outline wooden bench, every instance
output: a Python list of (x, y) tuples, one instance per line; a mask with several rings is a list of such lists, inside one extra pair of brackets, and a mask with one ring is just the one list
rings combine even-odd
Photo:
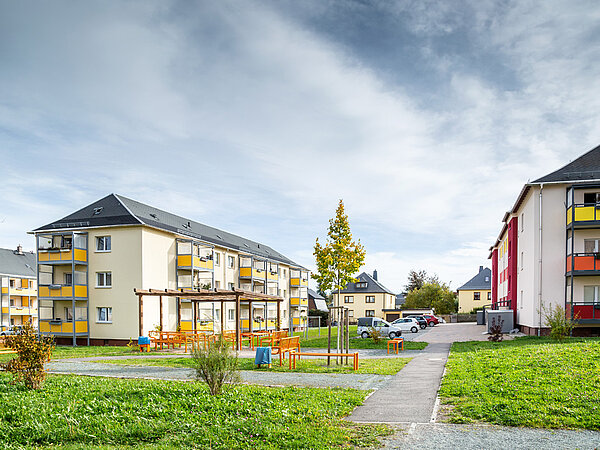
[(272, 348), (273, 354), (279, 354), (280, 362), (280, 367), (285, 357), (286, 353), (290, 353), (294, 351), (300, 352), (300, 347), (299, 336), (292, 337), (284, 337), (279, 340), (279, 345)]
[(260, 338), (260, 346), (262, 347), (269, 346), (274, 347), (278, 346), (281, 339), (287, 337), (287, 330), (276, 330), (278, 331), (273, 331), (270, 335), (264, 336)]
[(310, 356), (333, 357), (353, 357), (353, 369), (354, 371), (358, 370), (359, 355), (358, 352), (350, 353), (338, 353), (316, 352), (314, 353), (310, 352), (290, 351), (289, 369), (291, 370), (296, 368), (296, 358), (300, 359), (301, 356)]
[(405, 340), (401, 337), (400, 337), (389, 340), (387, 344), (387, 351), (388, 355), (390, 352), (390, 347), (391, 345), (396, 354), (398, 354), (400, 344), (402, 352), (403, 350), (403, 340)]

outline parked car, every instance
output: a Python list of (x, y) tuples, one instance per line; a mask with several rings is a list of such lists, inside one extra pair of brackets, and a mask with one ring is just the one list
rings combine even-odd
[(393, 325), (382, 319), (374, 317), (364, 317), (358, 319), (357, 334), (366, 339), (370, 336), (370, 331), (372, 328), (380, 332), (382, 336), (386, 336), (392, 339), (402, 335), (402, 331), (401, 327)]
[(423, 316), (427, 321), (429, 326), (433, 327), (434, 326), (438, 324), (439, 324), (439, 322), (438, 318), (432, 315), (423, 315)]
[(413, 318), (417, 320), (421, 329), (425, 329), (427, 327), (428, 323), (427, 319), (420, 315), (409, 315), (408, 318)]
[(418, 322), (415, 318), (408, 317), (406, 318), (399, 318), (393, 321), (392, 325), (399, 327), (404, 331), (410, 331), (414, 333), (418, 332), (420, 326)]
[(20, 326), (12, 326), (8, 328), (8, 329), (0, 331), (0, 336), (14, 335), (19, 333), (22, 329), (22, 327)]

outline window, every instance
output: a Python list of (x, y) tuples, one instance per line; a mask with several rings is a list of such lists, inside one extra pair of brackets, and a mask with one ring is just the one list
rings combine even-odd
[(287, 275), (287, 271), (284, 267), (283, 272), (283, 276), (286, 277)]
[(368, 317), (375, 317), (375, 310), (366, 310), (365, 312), (365, 316)]
[(216, 280), (215, 283), (215, 288), (219, 289), (220, 287), (220, 281)]
[(233, 290), (234, 288), (234, 284), (233, 282), (229, 282), (228, 284), (228, 288), (229, 290)]
[(61, 248), (63, 248), (70, 249), (72, 246), (72, 237), (62, 236), (61, 241)]
[(473, 298), (475, 301), (479, 301), (480, 299), (480, 292), (474, 292), (473, 297)]
[(349, 317), (354, 317), (354, 311), (352, 310), (348, 310), (348, 313)]
[(72, 308), (68, 307), (65, 307), (64, 309), (64, 313), (65, 321), (67, 322), (71, 322), (73, 321), (72, 314)]
[(72, 273), (64, 273), (64, 285), (67, 286), (72, 286)]
[(229, 309), (228, 312), (228, 320), (232, 320), (231, 321), (235, 320), (235, 310), (233, 309)]
[(102, 323), (112, 323), (112, 307), (97, 307), (97, 322)]
[(355, 283), (356, 288), (367, 288), (367, 282), (362, 281)]
[(278, 268), (278, 276), (281, 276), (281, 268)]
[(216, 266), (220, 266), (220, 254), (219, 252), (215, 252), (214, 255), (215, 264)]
[(375, 296), (366, 296), (365, 302), (368, 303), (375, 303)]
[(111, 237), (109, 236), (103, 236), (101, 237), (97, 237), (96, 240), (96, 251), (99, 252), (110, 252), (111, 250)]
[(97, 285), (96, 287), (102, 288), (107, 287), (111, 287), (112, 285), (112, 276), (111, 272), (97, 272)]
[(524, 230), (524, 213), (522, 213), (521, 216), (521, 232), (525, 231)]
[(585, 239), (584, 242), (584, 252), (587, 253), (598, 253), (599, 251), (600, 244), (600, 240), (598, 239)]
[(228, 256), (228, 268), (235, 268), (235, 258), (232, 256)]
[[(487, 300), (490, 301), (491, 301), (491, 292), (488, 292), (487, 295)], [(522, 295), (522, 290), (521, 293)]]
[(584, 303), (589, 304), (599, 303), (598, 302), (600, 286), (584, 286)]
[(353, 303), (354, 301), (354, 297), (352, 296), (344, 296), (344, 303)]
[(11, 288), (15, 288), (15, 281), (14, 279), (10, 279), (9, 284)]
[(600, 203), (600, 194), (598, 193), (584, 193), (584, 203), (589, 204), (591, 204)]
[(520, 265), (521, 270), (523, 270), (524, 254), (524, 252), (521, 252)]

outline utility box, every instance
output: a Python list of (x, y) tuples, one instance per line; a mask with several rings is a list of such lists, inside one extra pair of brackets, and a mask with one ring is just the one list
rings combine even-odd
[(492, 326), (492, 322), (493, 318), (496, 324), (504, 320), (502, 328), (502, 333), (507, 333), (514, 329), (514, 321), (513, 323), (514, 314), (513, 310), (485, 310), (485, 324), (487, 324), (487, 331), (490, 332), (490, 327)]
[(476, 314), (477, 314), (477, 325), (485, 325), (485, 315), (483, 310), (479, 310)]

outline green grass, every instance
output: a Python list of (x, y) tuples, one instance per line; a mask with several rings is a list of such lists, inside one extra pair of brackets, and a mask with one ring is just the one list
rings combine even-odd
[(440, 392), (443, 402), (450, 405), (449, 420), (455, 422), (465, 422), (480, 421), (503, 425), (554, 428), (579, 428), (600, 430), (600, 339), (571, 339), (562, 344), (546, 338), (519, 338), (499, 343), (485, 342), (469, 342), (453, 344)]
[[(328, 329), (325, 327), (321, 327), (321, 336), (318, 335), (318, 329), (309, 329), (308, 338), (304, 338), (304, 333), (296, 333), (294, 334), (301, 337), (300, 342), (302, 347), (315, 348), (328, 348)], [(352, 325), (349, 327), (350, 339), (350, 349), (387, 349), (387, 339), (382, 339), (380, 343), (375, 344), (371, 338), (365, 339), (358, 337), (357, 332), (357, 325)], [(425, 342), (418, 342), (404, 341), (404, 350), (421, 350), (429, 345)], [(336, 348), (337, 327), (332, 327), (332, 348)], [(406, 334), (411, 332), (402, 332)]]
[(133, 446), (145, 448), (211, 448), (218, 449), (241, 448), (331, 448), (378, 445), (375, 437), (391, 433), (386, 426), (363, 425), (359, 426), (341, 420), (363, 401), (368, 392), (348, 389), (272, 388), (249, 386), (237, 386), (218, 397), (211, 397), (203, 383), (145, 380), (130, 380), (69, 376), (50, 376), (40, 391), (28, 391), (17, 385), (11, 385), (9, 375), (0, 374), (0, 448), (42, 447), (55, 446), (59, 448), (120, 448)]
[[(296, 370), (289, 370), (288, 361), (285, 361), (283, 366), (279, 366), (278, 358), (273, 358), (273, 363), (271, 369), (264, 366), (259, 369), (254, 364), (254, 359), (248, 358), (238, 358), (240, 370), (250, 370), (276, 372), (328, 373), (352, 373), (365, 374), (394, 375), (406, 365), (412, 358), (389, 358), (367, 359), (359, 360), (359, 368), (356, 372), (352, 368), (352, 358), (349, 365), (336, 365), (335, 358), (332, 358), (331, 364), (328, 368), (325, 358), (319, 359), (304, 359), (296, 362)], [(116, 360), (98, 360), (93, 362), (106, 363), (124, 365), (153, 366), (187, 368), (194, 368), (193, 359), (189, 357), (179, 357), (175, 358), (136, 358)]]

